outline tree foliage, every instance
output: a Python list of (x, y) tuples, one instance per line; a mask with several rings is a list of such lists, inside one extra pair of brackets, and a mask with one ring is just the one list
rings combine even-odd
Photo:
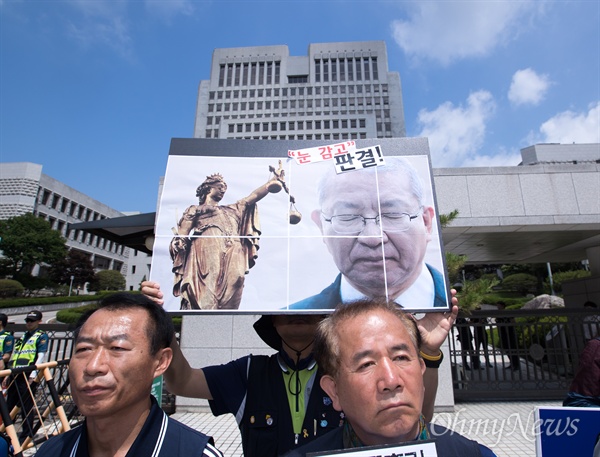
[(95, 272), (93, 265), (90, 258), (89, 254), (75, 249), (68, 250), (67, 257), (59, 261), (54, 264), (49, 273), (52, 280), (59, 284), (71, 285), (71, 276), (73, 276), (73, 287), (79, 286), (83, 288), (86, 283), (94, 280)]
[(65, 257), (67, 250), (64, 239), (58, 231), (53, 230), (48, 222), (29, 213), (23, 215), (10, 218), (6, 220), (0, 221), (0, 249), (8, 261), (6, 265), (11, 274), (30, 273), (36, 264), (47, 264), (52, 265)]
[(94, 279), (90, 283), (87, 290), (95, 291), (111, 290), (110, 291), (124, 290), (126, 285), (126, 281), (124, 276), (119, 272), (115, 270), (101, 270), (95, 274)]
[(501, 285), (506, 290), (518, 292), (524, 295), (536, 292), (538, 280), (537, 280), (536, 276), (530, 274), (524, 273), (516, 273), (518, 274), (513, 274), (504, 278)]

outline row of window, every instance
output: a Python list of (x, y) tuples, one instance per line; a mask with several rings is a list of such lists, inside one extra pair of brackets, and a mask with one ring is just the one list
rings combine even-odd
[(75, 230), (71, 229), (65, 230), (66, 226), (66, 221), (49, 216), (40, 212), (36, 215), (41, 218), (48, 221), (53, 229), (59, 232), (63, 236), (72, 241), (78, 242), (119, 255), (123, 255), (124, 253), (125, 246), (98, 236), (87, 233), (82, 230)]
[(379, 93), (388, 94), (388, 84), (352, 84), (350, 85), (339, 85), (311, 87), (300, 87), (278, 88), (221, 90), (209, 92), (209, 100), (220, 99), (241, 98), (243, 99), (247, 98), (296, 97), (310, 96), (314, 95), (345, 94)]
[(354, 58), (315, 59), (315, 82), (330, 82), (345, 81), (378, 80), (378, 76), (377, 57), (358, 57)]
[[(352, 133), (310, 134), (302, 135), (304, 134), (294, 135), (267, 135), (257, 136), (259, 135), (251, 136), (228, 136), (227, 139), (264, 140), (328, 140), (366, 139), (367, 136), (366, 132), (356, 132)], [(218, 130), (214, 130), (214, 138), (218, 138)], [(210, 138), (210, 131), (206, 131), (207, 135), (207, 138)], [(385, 136), (391, 138), (391, 134)]]
[(102, 215), (95, 211), (82, 205), (68, 199), (47, 189), (42, 190), (41, 204), (47, 207), (49, 207), (61, 213), (66, 214), (81, 221), (90, 221), (102, 219), (106, 219), (106, 216)]
[(218, 81), (219, 87), (228, 86), (238, 86), (274, 84), (280, 84), (281, 61), (270, 62), (254, 62), (221, 64), (219, 68), (219, 79)]
[[(314, 59), (314, 73), (316, 82), (328, 82), (363, 81), (378, 80), (378, 70), (377, 57), (358, 57), (323, 59), (319, 58)], [(281, 78), (281, 61), (267, 61), (265, 62), (244, 62), (220, 64), (219, 68), (218, 87), (231, 87), (280, 84)], [(288, 77), (288, 83), (309, 83), (308, 75), (293, 75)]]
[(389, 107), (389, 97), (345, 97), (341, 98), (336, 98), (288, 100), (258, 101), (223, 103), (208, 103), (208, 112), (237, 111), (282, 109), (285, 110), (290, 109), (319, 108), (355, 106), (374, 106), (378, 107), (382, 105), (385, 107)]
[(348, 128), (355, 129), (359, 128), (363, 129), (366, 128), (366, 119), (327, 119), (325, 120), (309, 120), (265, 122), (244, 123), (230, 124), (228, 127), (228, 133), (257, 132), (268, 132), (302, 130), (340, 129), (341, 128), (347, 130)]

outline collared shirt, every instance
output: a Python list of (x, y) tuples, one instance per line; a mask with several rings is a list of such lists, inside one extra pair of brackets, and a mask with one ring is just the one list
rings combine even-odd
[[(148, 416), (142, 428), (127, 453), (126, 457), (223, 457), (222, 453), (214, 447), (212, 439), (197, 431), (168, 417), (158, 405), (155, 399), (151, 397), (152, 405)], [(81, 426), (51, 438), (41, 446), (35, 457), (89, 457), (87, 429), (86, 422)]]
[[(413, 284), (405, 291), (395, 298), (395, 302), (405, 309), (420, 309), (429, 307), (434, 303), (435, 293), (435, 287), (432, 275), (423, 263), (419, 276)], [(352, 286), (344, 275), (342, 275), (340, 289), (340, 295), (343, 303), (369, 298), (361, 292), (357, 290)], [(422, 305), (426, 299), (426, 305)]]

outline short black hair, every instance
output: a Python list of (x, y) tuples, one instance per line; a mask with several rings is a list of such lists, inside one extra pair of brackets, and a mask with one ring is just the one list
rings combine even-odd
[(160, 350), (170, 346), (175, 333), (171, 318), (165, 311), (162, 306), (156, 304), (152, 300), (141, 294), (116, 293), (105, 297), (96, 308), (88, 311), (78, 320), (74, 333), (75, 342), (77, 340), (82, 327), (93, 314), (98, 310), (117, 311), (137, 308), (146, 310), (150, 318), (150, 324), (146, 330), (148, 338), (150, 342), (150, 351), (153, 356)]
[(2, 313), (0, 313), (0, 323), (2, 324), (3, 328), (6, 328), (8, 321), (8, 317), (6, 314)]

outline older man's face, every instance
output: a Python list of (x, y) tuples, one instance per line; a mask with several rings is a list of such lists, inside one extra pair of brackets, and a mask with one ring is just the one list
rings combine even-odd
[(407, 330), (399, 319), (390, 312), (383, 310), (376, 310), (342, 321), (336, 328), (340, 350), (339, 371), (335, 376), (324, 375), (320, 384), (332, 399), (334, 408), (339, 411), (343, 411), (360, 439), (366, 445), (392, 444), (415, 439), (418, 432), (418, 423), (424, 396), (423, 374), (425, 370), (424, 362), (420, 358)]
[[(381, 213), (406, 213), (419, 216), (410, 221), (408, 229), (402, 232), (381, 231), (380, 226), (376, 225), (374, 220), (367, 221), (363, 231), (355, 236), (341, 236), (333, 230), (332, 226), (318, 212), (313, 213), (313, 219), (321, 228), (325, 242), (338, 268), (358, 290), (370, 296), (385, 296), (385, 279), (387, 277), (388, 295), (393, 298), (410, 286), (419, 275), (428, 243), (431, 238), (433, 211), (431, 207), (420, 208), (417, 200), (411, 192), (408, 179), (391, 173), (379, 173), (379, 203), (374, 175), (369, 173), (347, 173), (333, 178), (335, 183), (328, 188), (327, 196), (323, 201), (321, 211), (328, 219), (332, 216), (354, 214), (369, 218), (374, 218), (379, 215), (381, 206)], [(385, 256), (385, 277), (383, 271)]]

